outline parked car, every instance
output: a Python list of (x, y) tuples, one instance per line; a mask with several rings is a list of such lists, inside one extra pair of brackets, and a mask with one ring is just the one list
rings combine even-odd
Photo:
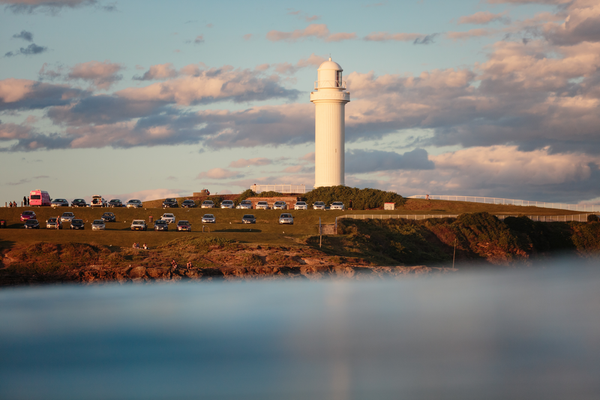
[(161, 219), (167, 221), (169, 224), (174, 223), (176, 222), (176, 218), (175, 218), (174, 214), (170, 213), (164, 213), (161, 217)]
[(71, 207), (87, 207), (87, 204), (85, 200), (83, 199), (74, 199), (71, 203)]
[(202, 218), (202, 223), (216, 223), (216, 219), (213, 214), (205, 214)]
[(25, 229), (38, 229), (40, 228), (39, 221), (38, 223), (37, 219), (29, 219), (27, 220), (26, 220), (24, 225)]
[(287, 209), (287, 205), (285, 201), (276, 201), (273, 205), (273, 210), (285, 210)]
[(184, 231), (191, 232), (191, 229), (192, 227), (190, 222), (186, 220), (179, 220), (177, 224), (177, 231)]
[(98, 195), (93, 195), (92, 198), (92, 200), (90, 204), (90, 207), (105, 207), (106, 205), (106, 201), (102, 196)]
[(220, 208), (225, 209), (233, 209), (235, 205), (233, 201), (231, 200), (225, 200), (221, 202), (221, 204)]
[(214, 208), (214, 202), (211, 200), (204, 200), (201, 204), (201, 208)]
[(317, 202), (313, 203), (313, 209), (316, 210), (325, 210), (326, 208), (326, 204), (322, 201), (315, 201)]
[(195, 208), (196, 206), (196, 204), (194, 200), (190, 199), (187, 199), (183, 201), (181, 205), (184, 208)]
[(37, 217), (34, 211), (27, 210), (20, 214), (20, 221), (22, 222), (31, 219), (37, 219)]
[(58, 229), (62, 229), (62, 223), (61, 223), (59, 218), (55, 217), (50, 217), (46, 222), (46, 228), (49, 229), (57, 229), (57, 225), (58, 225)]
[(169, 223), (165, 220), (160, 219), (154, 222), (154, 230), (157, 231), (168, 231), (168, 227)]
[(105, 212), (101, 217), (102, 220), (106, 222), (116, 222), (116, 217), (114, 213), (110, 212)]
[(343, 202), (333, 202), (330, 207), (330, 210), (344, 210), (344, 206)]
[(53, 201), (52, 199), (51, 206), (52, 208), (63, 207), (67, 207), (69, 206), (69, 202), (65, 199), (54, 199)]
[(106, 205), (108, 207), (123, 207), (123, 202), (119, 199), (110, 199)]
[(105, 224), (104, 220), (100, 219), (99, 219), (92, 221), (92, 231), (99, 230), (105, 230)]
[(60, 221), (63, 222), (71, 222), (75, 217), (74, 213), (72, 212), (64, 212), (60, 218)]
[(249, 200), (242, 200), (240, 203), (236, 208), (239, 209), (252, 209), (252, 202)]
[(269, 208), (269, 206), (267, 201), (259, 201), (258, 203), (257, 201), (256, 207), (257, 211), (259, 209), (268, 210)]
[(308, 206), (306, 202), (304, 201), (297, 201), (294, 207), (294, 210), (307, 210)]
[(146, 222), (143, 220), (133, 220), (131, 225), (130, 228), (132, 231), (136, 231), (141, 230), (146, 231), (147, 229)]
[(162, 205), (164, 209), (165, 208), (178, 208), (178, 204), (177, 199), (173, 198), (168, 198), (164, 200)]
[(83, 220), (81, 219), (74, 219), (71, 221), (70, 228), (70, 229), (77, 230), (83, 230), (85, 229), (85, 225)]
[(248, 214), (247, 214), (243, 216), (242, 221), (245, 224), (254, 224), (256, 223), (256, 219), (254, 215)]
[(143, 206), (143, 204), (141, 200), (137, 199), (131, 199), (126, 203), (126, 207), (129, 208), (142, 208)]
[(291, 214), (287, 213), (282, 213), (279, 218), (279, 224), (289, 224), (293, 225), (294, 221), (293, 217)]

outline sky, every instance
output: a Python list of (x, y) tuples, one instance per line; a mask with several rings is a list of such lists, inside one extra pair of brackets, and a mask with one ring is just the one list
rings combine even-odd
[(351, 100), (346, 106), (346, 186), (390, 190), (404, 196), (424, 194), (482, 196), (552, 202), (600, 204), (600, 0), (533, 0), (279, 1), (0, 0), (0, 202), (17, 201), (34, 189), (47, 190), (53, 198), (89, 198), (96, 193), (108, 198), (147, 200), (172, 196), (188, 196), (207, 187), (212, 193), (240, 193), (254, 184), (295, 184), (311, 189), (314, 182), (314, 106), (309, 100), (320, 63), (330, 57), (341, 65)]

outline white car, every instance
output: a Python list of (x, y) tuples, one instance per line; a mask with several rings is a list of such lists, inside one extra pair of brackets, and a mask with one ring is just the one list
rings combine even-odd
[(225, 208), (229, 209), (233, 209), (234, 207), (235, 206), (233, 201), (231, 200), (225, 200), (221, 202), (221, 204), (220, 208), (225, 209)]
[(317, 202), (313, 203), (313, 209), (316, 210), (325, 210), (326, 208), (326, 206), (324, 202), (322, 201), (315, 201)]
[(213, 214), (205, 214), (202, 218), (202, 223), (216, 223), (216, 219)]
[(98, 195), (93, 195), (90, 203), (90, 207), (106, 207), (107, 204), (105, 199), (102, 196)]
[(285, 201), (276, 201), (273, 206), (273, 209), (276, 210), (285, 210), (287, 209), (287, 205)]
[(302, 201), (297, 201), (294, 207), (294, 210), (307, 210), (308, 207), (306, 202)]
[(259, 209), (268, 210), (269, 208), (269, 206), (267, 201), (259, 201), (258, 203), (257, 201), (256, 207), (257, 211)]
[(330, 207), (330, 210), (344, 210), (344, 206), (343, 202), (333, 202)]
[(169, 224), (174, 223), (175, 223), (176, 219), (173, 213), (164, 213), (161, 217), (161, 219), (168, 222)]
[(147, 226), (145, 220), (133, 220), (131, 225), (130, 228), (133, 231), (141, 230), (145, 231), (147, 230)]
[(291, 214), (287, 213), (282, 213), (279, 218), (279, 224), (293, 224), (294, 222), (293, 216)]
[(131, 199), (126, 203), (126, 207), (129, 208), (142, 208), (143, 206), (143, 204), (141, 200), (135, 199)]
[(242, 200), (239, 205), (235, 208), (240, 209), (252, 209), (252, 202), (249, 200)]
[(214, 208), (214, 202), (211, 200), (204, 200), (201, 204), (201, 208)]
[(60, 221), (63, 222), (71, 222), (75, 217), (74, 213), (70, 212), (64, 212), (60, 218)]
[(92, 231), (99, 230), (105, 230), (105, 224), (104, 220), (100, 219), (93, 221), (91, 227), (92, 225)]

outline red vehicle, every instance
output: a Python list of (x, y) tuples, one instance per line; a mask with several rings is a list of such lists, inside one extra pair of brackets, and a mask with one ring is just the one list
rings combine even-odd
[(51, 199), (48, 192), (40, 190), (33, 190), (30, 192), (29, 199), (29, 205), (32, 206), (50, 206), (51, 204)]
[(20, 216), (20, 218), (21, 222), (26, 221), (32, 219), (37, 219), (35, 212), (28, 210), (29, 211), (24, 211)]

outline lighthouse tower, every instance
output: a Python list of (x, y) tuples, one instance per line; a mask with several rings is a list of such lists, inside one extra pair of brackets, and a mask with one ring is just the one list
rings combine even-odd
[(346, 91), (345, 83), (342, 79), (342, 67), (330, 59), (322, 63), (318, 69), (318, 79), (315, 83), (315, 91), (311, 92), (310, 99), (315, 105), (315, 188), (327, 186), (345, 185), (345, 104), (350, 101), (350, 93)]

